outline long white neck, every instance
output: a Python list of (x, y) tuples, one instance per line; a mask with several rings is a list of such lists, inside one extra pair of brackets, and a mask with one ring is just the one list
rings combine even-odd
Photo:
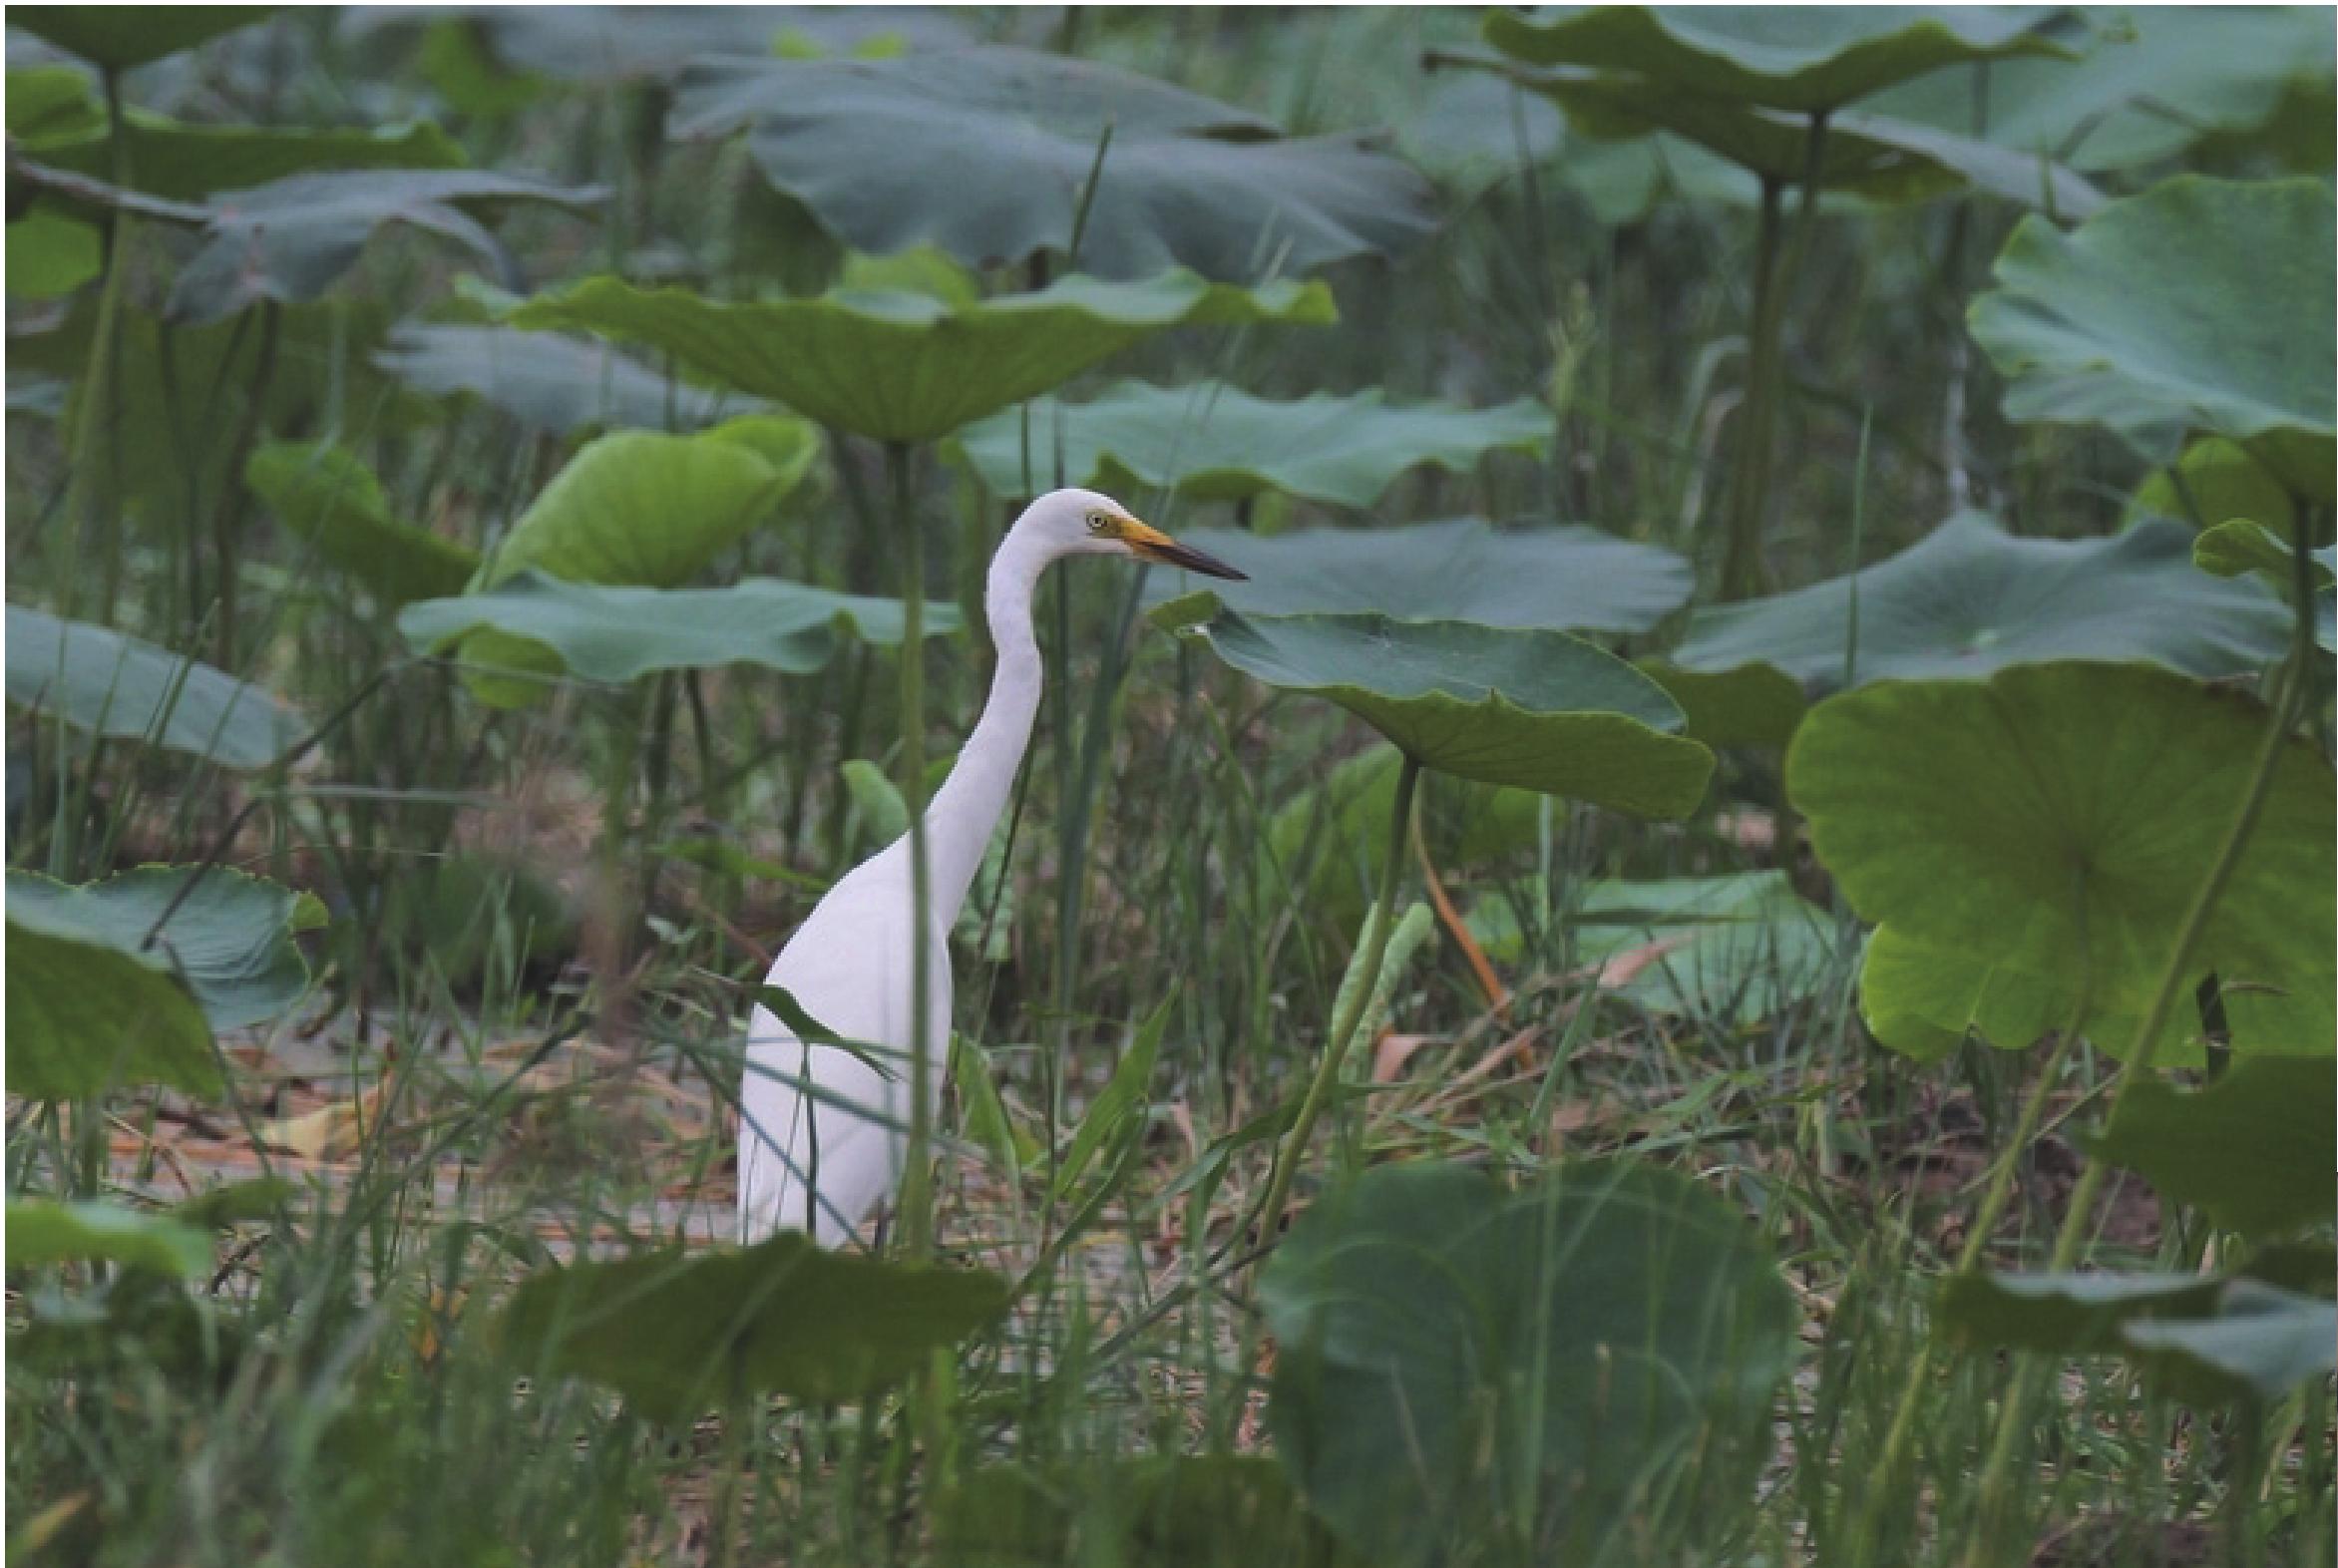
[(987, 701), (950, 774), (933, 799), (926, 814), (933, 917), (944, 926), (955, 922), (1005, 808), (1032, 731), (1043, 685), (1043, 664), (1033, 631), (1031, 603), (1037, 580), (1053, 557), (1038, 540), (1010, 532), (993, 559), (987, 578), (985, 609), (996, 661)]

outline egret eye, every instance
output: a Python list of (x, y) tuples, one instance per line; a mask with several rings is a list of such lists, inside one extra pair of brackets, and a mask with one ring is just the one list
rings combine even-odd
[(1087, 514), (1085, 520), (1088, 531), (1093, 534), (1103, 534), (1109, 526), (1109, 520), (1106, 515), (1100, 512), (1092, 512)]

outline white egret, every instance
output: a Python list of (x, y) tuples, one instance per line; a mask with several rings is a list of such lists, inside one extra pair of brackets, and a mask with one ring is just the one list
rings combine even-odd
[[(906, 835), (833, 885), (777, 957), (767, 982), (790, 993), (809, 1017), (845, 1041), (867, 1043), (874, 1052), (804, 1042), (763, 1005), (753, 1009), (746, 1053), (737, 1191), (740, 1240), (752, 1242), (783, 1228), (804, 1228), (824, 1247), (842, 1243), (901, 1180), (913, 1110), (909, 1056), (921, 1038), (929, 1055), (929, 1098), (938, 1100), (950, 1053), (951, 980), (947, 941), (1007, 801), (1027, 745), (1042, 691), (1042, 661), (1032, 628), (1031, 599), (1040, 574), (1059, 558), (1084, 555), (1122, 556), (1235, 580), (1243, 574), (1152, 529), (1105, 495), (1064, 488), (1032, 501), (1006, 533), (988, 569), (985, 607), (996, 660), (987, 703), (926, 814), (930, 903), (923, 938), (915, 935), (911, 843)], [(913, 1014), (914, 942), (929, 944), (929, 1007), (922, 1036)]]

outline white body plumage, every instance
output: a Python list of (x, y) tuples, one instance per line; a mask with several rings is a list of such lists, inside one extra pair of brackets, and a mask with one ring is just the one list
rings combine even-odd
[(921, 1030), (913, 1016), (916, 926), (910, 840), (905, 836), (850, 873), (827, 893), (780, 953), (767, 977), (821, 1025), (866, 1050), (805, 1043), (764, 1006), (753, 1010), (745, 1052), (738, 1185), (738, 1236), (749, 1243), (781, 1229), (805, 1229), (824, 1247), (842, 1244), (900, 1183), (913, 1109), (912, 1051), (924, 1045), (931, 1096), (938, 1101), (948, 1067), (952, 987), (947, 938), (1004, 809), (1031, 732), (1041, 691), (1042, 665), (1031, 624), (1031, 597), (1040, 574), (1057, 559), (1080, 554), (1119, 555), (1232, 578), (1241, 574), (1152, 530), (1105, 496), (1074, 488), (1034, 500), (1006, 533), (990, 565), (984, 605), (997, 660), (984, 710), (926, 814), (929, 874), (927, 1017)]

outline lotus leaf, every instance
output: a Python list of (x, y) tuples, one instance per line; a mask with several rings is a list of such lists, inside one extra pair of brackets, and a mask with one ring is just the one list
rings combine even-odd
[(20, 7), (7, 23), (103, 68), (121, 71), (148, 64), (264, 19), (282, 8), (271, 6), (182, 6), (42, 5)]
[[(1869, 1031), (1881, 1044), (1923, 1061), (1947, 1058), (1969, 1034), (1999, 1049), (2023, 1050), (2069, 1024), (2077, 996), (2067, 978), (2031, 974), (2005, 963), (1976, 956), (1962, 946), (1922, 942), (1886, 925), (1870, 935), (1860, 974), (1860, 1007)], [(2151, 1059), (2161, 1067), (2197, 1067), (2205, 1061), (2205, 1033), (2195, 1010), (2178, 1007), (2162, 1029)], [(2092, 1002), (2089, 1036), (2114, 1056), (2129, 1057), (2137, 1042), (2144, 1002), (2131, 997), (2124, 1005)]]
[(531, 428), (565, 436), (584, 429), (627, 428), (690, 430), (714, 423), (729, 413), (743, 412), (743, 402), (660, 374), (602, 344), (580, 341), (557, 334), (489, 326), (409, 325), (394, 330), (388, 347), (373, 354), (373, 364), (412, 389), (433, 396), (473, 394)]
[[(2054, 988), (2061, 1027), (2091, 967), (2094, 1008), (2105, 1017), (2140, 1017), (2155, 990), (2179, 927), (2237, 812), (2267, 717), (2253, 702), (2142, 664), (2058, 663), (2007, 668), (1987, 681), (1884, 682), (1832, 698), (1810, 711), (1787, 754), (1788, 797), (1807, 816), (1816, 850), (1859, 915), (1921, 948), (1946, 950)], [(2284, 748), (2262, 814), (2180, 978), (2187, 995), (2210, 973), (2221, 981), (2235, 1051), (2327, 1055), (2338, 1032), (2333, 1006), (2335, 799), (2331, 765), (2302, 741)]]
[(2331, 501), (2338, 450), (2338, 371), (2329, 349), (2338, 336), (2338, 304), (2330, 291), (2338, 218), (2330, 188), (2318, 179), (2246, 184), (2184, 176), (2117, 202), (2069, 234), (2034, 216), (2017, 227), (1995, 265), (1999, 287), (1973, 301), (1969, 328), (2006, 379), (2005, 414), (2017, 422), (2094, 423), (2107, 427), (2152, 461), (2168, 461), (2188, 433), (2216, 434), (2240, 442), (2297, 497)]
[(2045, 30), (2057, 17), (2052, 10), (2011, 7), (1932, 12), (1895, 7), (1698, 7), (1601, 6), (1556, 8), (1533, 16), (1495, 9), (1485, 15), (1484, 36), (1507, 54), (1533, 64), (1586, 66), (1646, 78), (1643, 94), (1679, 97), (1693, 95), (1809, 115), (1829, 113), (1888, 88), (1949, 66), (2030, 56), (2070, 57), (2070, 51)]
[(643, 290), (613, 278), (593, 277), (520, 307), (510, 318), (519, 327), (577, 329), (643, 344), (709, 380), (786, 405), (824, 425), (885, 442), (935, 441), (987, 414), (1045, 391), (1143, 338), (1171, 326), (1282, 322), (1325, 324), (1336, 318), (1331, 294), (1322, 284), (1282, 281), (1249, 291), (1176, 271), (1134, 284), (1070, 276), (1040, 290), (957, 306), (910, 292), (842, 291), (815, 299), (720, 305), (681, 289)]
[(28, 146), (40, 140), (59, 140), (105, 130), (105, 108), (96, 93), (96, 82), (84, 71), (71, 66), (52, 65), (27, 68), (11, 68), (6, 71), (5, 123), (8, 136)]
[[(1970, 189), (2067, 216), (2083, 216), (2101, 207), (2104, 198), (2084, 178), (2066, 168), (1943, 129), (1867, 113), (1843, 112), (1830, 116), (1818, 152), (1818, 186), (1826, 192), (1887, 202), (1917, 202)], [(1462, 54), (1446, 57), (1447, 63), (1496, 73), (1565, 109), (1571, 126), (1587, 139), (1614, 141), (1668, 133), (1775, 184), (1800, 185), (1810, 174), (1811, 133), (1808, 121), (1797, 114), (1725, 99), (1658, 92), (1642, 81), (1569, 69), (1529, 72), (1499, 59)]]
[(1765, 599), (1698, 610), (1673, 660), (1689, 671), (1716, 674), (1763, 663), (1785, 670), (1815, 694), (1842, 688), (1854, 610), (1858, 633), (1850, 684), (1900, 678), (1980, 678), (2013, 666), (2063, 659), (2131, 660), (2161, 665), (2206, 678), (2251, 674), (2280, 659), (2287, 646), (2290, 616), (2278, 598), (2257, 585), (2210, 582), (2190, 567), (2191, 531), (2166, 520), (2147, 520), (2114, 538), (2070, 542), (2012, 537), (1984, 515), (1967, 512), (1951, 519), (1901, 555), (1857, 573)]
[[(1832, 966), (1836, 942), (1831, 921), (1795, 893), (1781, 871), (1644, 881), (1602, 881), (1587, 887), (1570, 919), (1576, 928), (1574, 957), (1586, 964), (1617, 967), (1610, 990), (1658, 1014), (1699, 1019), (1723, 1029), (1746, 1030), (1810, 996)], [(1480, 898), (1469, 914), (1470, 927), (1491, 957), (1516, 959), (1521, 946), (1516, 917), (1506, 900), (1491, 895)]]
[(71, 930), (127, 955), (140, 955), (150, 932), (157, 932), (151, 953), (189, 985), (213, 1030), (246, 1026), (280, 1014), (296, 1002), (308, 987), (308, 970), (290, 936), (324, 924), (324, 908), (312, 897), (224, 867), (200, 874), (195, 866), (143, 866), (78, 888), (22, 871), (7, 874), (7, 901), (12, 914), (36, 914), (44, 929)]
[(1690, 671), (1665, 659), (1643, 658), (1636, 664), (1667, 690), (1686, 715), (1688, 735), (1710, 746), (1783, 746), (1800, 722), (1808, 704), (1801, 683), (1786, 672), (1767, 662), (1755, 662), (1721, 671)]
[(107, 738), (140, 740), (237, 769), (263, 768), (282, 756), (301, 738), (298, 718), (272, 695), (204, 663), (120, 632), (79, 621), (64, 620), (28, 606), (10, 604), (6, 621), (6, 683), (9, 700)]
[[(1352, 256), (1399, 252), (1424, 238), (1433, 226), (1431, 192), (1417, 175), (1362, 137), (1277, 138), (1272, 124), (1177, 88), (1093, 62), (993, 46), (892, 59), (778, 61), (700, 66), (684, 79), (673, 121), (679, 135), (719, 134), (751, 121), (750, 152), (773, 187), (804, 203), (828, 230), (854, 248), (882, 254), (930, 243), (972, 266), (1017, 264), (1038, 253), (1064, 254), (1077, 228), (1079, 267), (1099, 277), (1137, 280), (1176, 265), (1232, 282), (1303, 273)], [(1098, 171), (1098, 145), (1108, 123), (1114, 137)]]
[(2191, 442), (2173, 465), (2154, 471), (2137, 489), (2129, 504), (2129, 518), (2151, 515), (2172, 518), (2203, 530), (2229, 520), (2250, 519), (2267, 527), (2284, 540), (2292, 536), (2296, 503), (2290, 492), (2239, 444), (2220, 437), (2209, 437)]
[[(2087, 172), (2142, 170), (2180, 156), (2207, 137), (2260, 141), (2273, 131), (2287, 90), (2328, 98), (2331, 60), (2338, 47), (2328, 9), (2311, 7), (2209, 8), (2139, 6), (2118, 11), (2115, 25), (2098, 28), (2085, 54), (2075, 61), (2023, 57), (1946, 69), (1890, 89), (1869, 105), (1879, 112), (1961, 132), (1974, 127), (1976, 102), (1985, 102), (1988, 141), (2021, 153), (2058, 159)], [(2316, 152), (2302, 152), (2292, 167), (2328, 169), (2331, 159), (2326, 123)]]
[(180, 269), (166, 311), (175, 320), (207, 323), (261, 301), (304, 302), (320, 298), (356, 260), (367, 240), (385, 223), (400, 222), (462, 243), (517, 284), (512, 267), (495, 237), (459, 203), (534, 200), (581, 208), (600, 201), (605, 193), (593, 188), (563, 188), (532, 180), (467, 170), (350, 170), (305, 173), (213, 197), (206, 209), (208, 241)]
[(43, 1100), (82, 1099), (125, 1085), (160, 1082), (201, 1098), (216, 1097), (225, 1087), (208, 1025), (195, 998), (169, 972), (167, 954), (121, 944), (110, 930), (93, 926), (75, 909), (28, 898), (20, 906), (16, 887), (21, 874), (11, 874), (6, 922), (6, 1084), (10, 1093)]
[(754, 1247), (689, 1255), (674, 1251), (543, 1270), (522, 1283), (500, 1321), (504, 1342), (521, 1365), (540, 1373), (580, 1375), (615, 1388), (643, 1415), (666, 1421), (688, 1420), (707, 1408), (776, 1393), (808, 1402), (833, 1402), (879, 1392), (995, 1319), (1009, 1300), (1006, 1281), (988, 1273), (892, 1262), (821, 1250), (801, 1232), (784, 1232)]
[[(437, 126), (429, 123), (373, 129), (300, 130), (267, 127), (194, 125), (132, 108), (126, 115), (125, 136), (131, 189), (176, 200), (198, 201), (215, 192), (242, 191), (315, 170), (453, 170), (466, 165), (462, 149)], [(26, 153), (44, 165), (93, 178), (110, 178), (115, 170), (113, 142), (102, 127), (68, 138), (45, 138), (27, 144)]]
[(460, 591), (479, 567), (479, 558), (471, 549), (393, 517), (377, 477), (355, 456), (331, 443), (267, 443), (254, 451), (246, 466), (246, 482), (287, 528), (311, 542), (324, 560), (364, 585), (386, 605)]
[[(399, 617), (400, 630), (417, 650), (440, 650), (460, 639), (465, 661), (547, 674), (565, 669), (584, 678), (615, 685), (655, 671), (752, 663), (793, 675), (825, 667), (847, 634), (879, 645), (898, 645), (903, 635), (903, 607), (898, 600), (855, 596), (773, 579), (750, 579), (723, 588), (661, 589), (569, 582), (527, 570), (486, 590), (408, 604)], [(926, 635), (948, 634), (961, 622), (956, 606), (929, 601), (924, 615)]]
[(2116, 1353), (2143, 1366), (2147, 1376), (2192, 1402), (2206, 1404), (2275, 1399), (2301, 1383), (2328, 1375), (2338, 1359), (2338, 1306), (2247, 1276), (2077, 1274), (2018, 1275), (1987, 1273), (1952, 1278), (1942, 1296), (1941, 1315), (1945, 1331), (1967, 1343), (2021, 1348), (2065, 1354)]
[(1558, 794), (1648, 817), (1684, 817), (1700, 802), (1714, 764), (1710, 750), (1678, 733), (1683, 716), (1659, 685), (1615, 655), (1563, 632), (1508, 630), (1461, 621), (1401, 621), (1379, 614), (1243, 615), (1204, 593), (1166, 604), (1155, 616), (1182, 633), (1203, 639), (1224, 661), (1268, 684), (1324, 697), (1356, 713), (1423, 766), (1473, 780)]
[(6, 1207), (6, 1264), (10, 1270), (80, 1262), (105, 1262), (182, 1279), (200, 1279), (208, 1274), (214, 1264), (211, 1237), (167, 1215), (140, 1211), (104, 1201), (58, 1202), (10, 1198)]
[[(1553, 418), (1543, 406), (1525, 399), (1480, 411), (1433, 403), (1389, 407), (1376, 390), (1350, 396), (1319, 394), (1296, 400), (1266, 400), (1214, 381), (1172, 388), (1131, 381), (1117, 383), (1078, 405), (1045, 398), (1030, 405), (1029, 454), (1051, 460), (1060, 428), (1066, 480), (1125, 495), (1149, 488), (1206, 500), (1240, 500), (1270, 490), (1340, 506), (1366, 508), (1405, 471), (1428, 464), (1465, 474), (1493, 450), (1540, 452), (1549, 442)], [(997, 497), (1026, 497), (1047, 488), (1040, 473), (1024, 474), (1023, 415), (1012, 410), (969, 427), (951, 442), (952, 453), (968, 462)]]
[(1793, 1363), (1795, 1311), (1772, 1261), (1739, 1214), (1677, 1174), (1625, 1163), (1564, 1165), (1515, 1194), (1480, 1172), (1439, 1163), (1380, 1166), (1311, 1207), (1263, 1272), (1260, 1299), (1279, 1344), (1268, 1412), (1278, 1454), (1314, 1507), (1349, 1544), (1390, 1565), (1468, 1558), (1468, 1542), (1528, 1538), (1557, 1561), (1594, 1561), (1645, 1522), (1645, 1487), (1717, 1503), (1750, 1487), (1767, 1445), (1771, 1392)]
[[(1616, 632), (1646, 631), (1689, 599), (1694, 578), (1688, 562), (1668, 551), (1573, 525), (1498, 529), (1480, 520), (1466, 519), (1375, 530), (1309, 531), (1264, 537), (1233, 529), (1184, 530), (1179, 537), (1251, 574), (1250, 583), (1211, 583), (1209, 591), (1238, 612), (1265, 614), (1376, 612), (1403, 619), (1469, 620), (1485, 626)], [(1182, 574), (1149, 574), (1147, 599), (1167, 599), (1189, 581)]]
[(2127, 1086), (2118, 1098), (2110, 1121), (2093, 1145), (2093, 1155), (2141, 1174), (2166, 1199), (2198, 1206), (2221, 1228), (2262, 1239), (2330, 1223), (2338, 1214), (2330, 1176), (2338, 1167), (2338, 1130), (2334, 1130), (2331, 1107), (2338, 1099), (2338, 1062), (2331, 1059), (2263, 1057), (2235, 1061), (2223, 1076), (2194, 1093), (2181, 1091), (2161, 1079), (2143, 1079)]

